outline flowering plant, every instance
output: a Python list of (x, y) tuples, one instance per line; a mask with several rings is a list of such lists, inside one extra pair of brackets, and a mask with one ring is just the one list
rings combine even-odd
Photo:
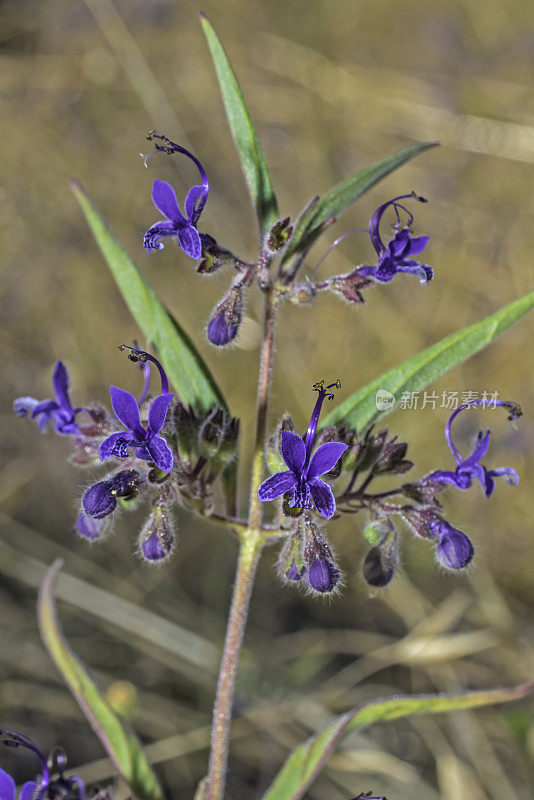
[[(205, 323), (208, 341), (217, 348), (226, 348), (240, 336), (245, 293), (257, 289), (263, 297), (264, 311), (248, 510), (242, 518), (238, 513), (237, 474), (240, 421), (231, 412), (209, 368), (180, 324), (173, 318), (113, 236), (81, 185), (75, 182), (72, 188), (122, 293), (149, 345), (119, 346), (144, 372), (140, 398), (114, 385), (110, 389), (111, 410), (94, 404), (72, 408), (67, 367), (58, 360), (52, 378), (56, 399), (40, 402), (29, 396), (14, 400), (15, 414), (35, 419), (42, 432), (51, 421), (57, 433), (71, 439), (74, 464), (107, 471), (85, 489), (74, 525), (83, 539), (103, 542), (119, 512), (143, 500), (150, 508), (138, 536), (137, 552), (146, 564), (169, 562), (175, 548), (173, 508), (180, 507), (238, 535), (239, 552), (234, 589), (215, 700), (208, 772), (196, 795), (200, 800), (221, 800), (225, 787), (234, 690), (249, 601), (260, 556), (279, 542), (278, 573), (289, 586), (330, 597), (342, 586), (342, 569), (331, 541), (336, 522), (343, 514), (359, 514), (368, 551), (363, 558), (361, 576), (370, 587), (386, 587), (399, 571), (399, 534), (394, 520), (398, 518), (417, 536), (431, 544), (439, 565), (460, 574), (476, 556), (470, 537), (447, 522), (440, 495), (447, 487), (469, 490), (477, 479), (489, 501), (498, 476), (515, 486), (520, 478), (513, 468), (488, 468), (480, 463), (489, 451), (490, 431), (479, 432), (471, 454), (465, 459), (451, 439), (451, 424), (459, 412), (470, 406), (484, 414), (485, 403), (464, 403), (446, 422), (445, 436), (456, 463), (456, 470), (437, 469), (409, 482), (402, 477), (415, 466), (407, 457), (407, 444), (376, 425), (399, 404), (400, 389), (418, 391), (479, 350), (534, 306), (532, 293), (412, 357), (361, 389), (353, 385), (353, 376), (342, 376), (350, 394), (321, 420), (323, 405), (343, 389), (338, 375), (316, 381), (312, 388), (318, 394), (306, 432), (299, 437), (292, 418), (285, 415), (272, 433), (269, 405), (277, 316), (285, 306), (313, 304), (319, 292), (331, 292), (354, 306), (361, 306), (369, 289), (388, 291), (387, 284), (407, 273), (421, 279), (410, 291), (425, 292), (435, 269), (412, 258), (425, 251), (430, 236), (414, 235), (415, 217), (409, 204), (424, 199), (413, 191), (383, 201), (370, 217), (367, 232), (377, 263), (357, 265), (349, 272), (317, 281), (317, 268), (307, 267), (314, 244), (365, 191), (434, 143), (411, 146), (360, 172), (307, 205), (294, 222), (280, 214), (263, 153), (234, 73), (210, 23), (202, 15), (202, 23), (214, 61), (228, 117), (258, 219), (260, 248), (255, 261), (248, 263), (199, 227), (210, 190), (207, 173), (199, 157), (160, 132), (148, 133), (155, 151), (144, 158), (146, 167), (158, 162), (151, 156), (184, 156), (195, 164), (202, 182), (189, 188), (181, 211), (173, 186), (156, 177), (151, 198), (165, 219), (150, 226), (139, 246), (155, 253), (148, 269), (157, 269), (157, 253), (168, 239), (187, 269), (194, 260), (200, 277), (226, 268), (231, 274), (228, 288)], [(54, 588), (60, 565), (54, 564), (40, 590), (39, 619), (44, 643), (133, 794), (143, 800), (160, 800), (163, 791), (141, 747), (99, 693), (84, 668), (66, 647), (54, 608)], [(265, 794), (263, 800), (295, 800), (303, 796), (344, 734), (371, 722), (416, 713), (446, 711), (505, 701), (527, 694), (530, 685), (460, 694), (386, 698), (348, 711), (310, 740), (294, 750)], [(40, 788), (23, 789), (20, 798), (52, 796), (50, 779), (44, 768)], [(60, 782), (67, 795), (86, 796), (81, 779), (65, 779), (60, 770)], [(517, 401), (497, 401), (513, 421), (522, 414)], [(14, 784), (0, 774), (6, 800), (14, 800)], [(392, 215), (393, 236), (385, 243), (382, 231), (387, 215)], [(378, 390), (389, 392), (393, 400), (387, 407), (378, 406)], [(150, 389), (152, 368), (159, 370), (159, 393)], [(376, 484), (385, 476), (398, 484), (384, 490)], [(343, 234), (327, 249), (329, 253), (347, 234)]]

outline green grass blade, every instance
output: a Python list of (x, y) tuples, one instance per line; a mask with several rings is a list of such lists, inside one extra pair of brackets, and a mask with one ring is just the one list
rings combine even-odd
[(354, 709), (336, 719), (321, 732), (295, 749), (289, 757), (274, 782), (263, 797), (263, 800), (300, 800), (322, 769), (344, 734), (376, 722), (387, 721), (416, 714), (449, 712), (455, 710), (475, 708), (522, 698), (534, 689), (534, 681), (516, 687), (470, 692), (454, 695), (430, 695), (400, 696), (389, 698), (381, 698)]
[(330, 219), (337, 218), (359, 197), (373, 186), (405, 163), (426, 150), (439, 144), (432, 142), (410, 146), (387, 156), (382, 160), (360, 170), (344, 181), (333, 188), (315, 204), (300, 218), (284, 256), (283, 262), (287, 262), (292, 256), (306, 249), (316, 236), (319, 229)]
[[(342, 422), (355, 428), (360, 432), (392, 411), (399, 403), (404, 392), (410, 393), (420, 391), (456, 366), (482, 349), (534, 307), (534, 291), (505, 306), (493, 314), (476, 323), (457, 331), (421, 352), (389, 370), (373, 381), (353, 394), (346, 400), (332, 410), (322, 422), (322, 427)], [(378, 410), (376, 406), (376, 391), (383, 389), (394, 395), (395, 400), (387, 410)]]
[(38, 620), (42, 639), (54, 663), (113, 762), (115, 766), (130, 788), (134, 796), (140, 800), (161, 800), (162, 794), (159, 784), (136, 738), (124, 725), (100, 693), (85, 668), (70, 648), (64, 637), (57, 615), (54, 595), (59, 572), (64, 560), (58, 558), (47, 572), (39, 590), (38, 607)]
[(278, 205), (270, 179), (266, 162), (256, 131), (236, 77), (221, 43), (213, 27), (202, 12), (200, 18), (214, 64), (230, 128), (255, 207), (260, 227), (260, 235), (266, 234), (279, 218)]
[(95, 205), (78, 182), (72, 182), (72, 188), (101, 251), (129, 309), (140, 328), (151, 344), (155, 347), (170, 380), (183, 402), (206, 411), (215, 405), (226, 406), (223, 396), (209, 369), (187, 334), (159, 300), (156, 294), (106, 224)]

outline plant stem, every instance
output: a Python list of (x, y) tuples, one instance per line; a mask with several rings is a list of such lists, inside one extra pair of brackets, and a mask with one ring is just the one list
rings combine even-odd
[(248, 525), (246, 530), (239, 533), (241, 541), (235, 581), (215, 699), (211, 738), (209, 768), (203, 800), (222, 800), (225, 786), (232, 709), (239, 658), (256, 570), (264, 540), (262, 533), (262, 516), (261, 505), (257, 498), (257, 492), (262, 479), (269, 395), (274, 349), (275, 318), (278, 293), (269, 286), (265, 291), (264, 328), (259, 373), (257, 400), (256, 425), (252, 471)]

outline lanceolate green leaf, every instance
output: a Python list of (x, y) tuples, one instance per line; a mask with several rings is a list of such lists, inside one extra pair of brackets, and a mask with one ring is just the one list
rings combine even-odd
[(392, 720), (416, 714), (447, 712), (462, 709), (468, 709), (505, 702), (523, 697), (534, 689), (534, 681), (517, 687), (473, 692), (456, 695), (431, 695), (399, 696), (385, 699), (381, 698), (354, 709), (338, 718), (317, 735), (311, 738), (294, 750), (271, 786), (262, 800), (300, 800), (322, 769), (344, 734), (361, 728), (375, 722)]
[(241, 160), (242, 166), (257, 213), (261, 234), (267, 233), (279, 217), (277, 202), (270, 179), (265, 158), (249, 112), (236, 77), (221, 43), (209, 20), (201, 13), (200, 18), (214, 64), (230, 128)]
[(140, 800), (161, 800), (162, 794), (159, 784), (135, 736), (126, 728), (106, 701), (102, 696), (83, 665), (72, 651), (65, 639), (58, 620), (54, 597), (58, 574), (63, 563), (63, 559), (57, 559), (48, 571), (40, 587), (38, 603), (38, 619), (42, 639), (55, 665), (102, 743), (115, 766), (130, 788), (134, 796)]
[[(511, 325), (534, 307), (534, 291), (505, 306), (493, 314), (445, 338), (423, 351), (389, 370), (366, 386), (356, 392), (329, 413), (322, 423), (323, 427), (341, 422), (356, 428), (360, 432), (392, 411), (399, 403), (403, 394), (420, 391), (456, 366), (485, 347)], [(385, 390), (395, 397), (386, 409), (378, 409), (376, 399), (378, 390)]]
[(127, 305), (138, 325), (150, 342), (155, 347), (172, 384), (178, 392), (183, 402), (205, 410), (217, 405), (226, 406), (223, 396), (206, 364), (187, 334), (159, 300), (155, 293), (106, 224), (95, 205), (78, 182), (72, 182), (72, 188), (102, 253)]
[(309, 208), (300, 218), (284, 256), (284, 262), (288, 261), (292, 256), (306, 249), (313, 240), (323, 225), (333, 218), (337, 218), (344, 211), (359, 197), (374, 185), (408, 161), (427, 149), (436, 146), (438, 142), (431, 142), (410, 146), (388, 156), (376, 163), (361, 169), (346, 180), (336, 186)]

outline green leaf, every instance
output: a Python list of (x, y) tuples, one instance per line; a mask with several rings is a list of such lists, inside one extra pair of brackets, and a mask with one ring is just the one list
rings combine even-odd
[(226, 403), (209, 369), (187, 334), (161, 302), (155, 293), (106, 224), (95, 205), (78, 182), (73, 181), (72, 188), (101, 251), (131, 313), (142, 331), (157, 351), (170, 381), (178, 392), (183, 402), (204, 410), (220, 405), (226, 408)]
[(236, 77), (221, 43), (213, 27), (204, 14), (200, 12), (200, 18), (214, 64), (229, 124), (256, 210), (260, 227), (260, 234), (266, 234), (279, 218), (278, 205), (270, 179), (265, 158), (249, 112)]
[[(342, 422), (355, 428), (360, 432), (392, 411), (397, 407), (404, 392), (410, 393), (419, 391), (485, 347), (516, 321), (534, 307), (534, 291), (505, 306), (493, 314), (447, 337), (389, 370), (366, 386), (356, 392), (329, 413), (322, 423), (324, 427)], [(394, 395), (394, 401), (388, 409), (378, 410), (376, 404), (376, 393), (380, 388)]]
[(326, 223), (333, 218), (337, 218), (345, 210), (359, 197), (373, 186), (405, 163), (424, 151), (437, 145), (437, 141), (410, 146), (388, 156), (376, 163), (360, 170), (347, 179), (330, 190), (326, 195), (310, 205), (300, 218), (293, 233), (292, 238), (284, 255), (283, 262), (287, 262), (292, 256), (305, 250), (311, 245)]
[(263, 800), (299, 800), (318, 775), (340, 740), (345, 734), (375, 722), (392, 720), (416, 714), (431, 713), (439, 713), (462, 709), (469, 709), (522, 698), (534, 689), (534, 681), (515, 687), (471, 692), (455, 695), (428, 695), (398, 696), (390, 698), (381, 698), (358, 707), (339, 717), (322, 731), (295, 749), (289, 757), (274, 782), (263, 797)]
[(59, 572), (65, 559), (57, 559), (47, 572), (39, 590), (38, 605), (38, 618), (41, 637), (54, 663), (110, 757), (119, 772), (129, 786), (135, 797), (141, 800), (161, 800), (162, 792), (157, 780), (136, 738), (124, 725), (100, 693), (85, 668), (70, 648), (65, 639), (58, 620), (55, 602), (55, 590)]

